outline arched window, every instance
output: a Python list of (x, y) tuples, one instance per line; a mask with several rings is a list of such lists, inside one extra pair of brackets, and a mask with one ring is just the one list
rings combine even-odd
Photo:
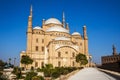
[(58, 52), (58, 57), (61, 57), (61, 52)]
[(38, 46), (36, 46), (36, 51), (38, 51)]
[(75, 53), (73, 51), (72, 56), (73, 57), (75, 57)]

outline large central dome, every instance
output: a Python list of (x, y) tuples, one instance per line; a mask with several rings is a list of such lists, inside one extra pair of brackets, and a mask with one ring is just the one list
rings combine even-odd
[(62, 32), (69, 33), (69, 30), (66, 30), (65, 28), (58, 26), (54, 26), (49, 28), (45, 31), (50, 32), (54, 31), (57, 32)]
[(62, 24), (58, 19), (54, 18), (50, 18), (44, 22), (46, 23), (44, 24), (51, 24), (49, 23), (58, 24)]

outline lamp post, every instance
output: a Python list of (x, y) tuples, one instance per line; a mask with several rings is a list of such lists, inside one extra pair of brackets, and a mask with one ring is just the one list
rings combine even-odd
[(92, 60), (92, 56), (90, 54), (89, 56), (89, 67), (91, 67)]

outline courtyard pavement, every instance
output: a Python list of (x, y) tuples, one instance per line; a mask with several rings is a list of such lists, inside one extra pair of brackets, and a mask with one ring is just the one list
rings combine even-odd
[[(100, 71), (96, 68), (85, 68), (81, 70), (74, 75), (68, 78), (68, 80), (118, 80), (114, 78), (105, 73)], [(120, 80), (120, 79), (119, 78), (119, 80)]]

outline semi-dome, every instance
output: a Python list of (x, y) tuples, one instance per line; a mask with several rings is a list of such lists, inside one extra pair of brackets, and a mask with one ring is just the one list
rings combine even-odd
[(39, 26), (37, 26), (32, 29), (41, 29), (41, 27)]
[(51, 24), (49, 23), (58, 24), (62, 24), (58, 19), (54, 18), (50, 18), (44, 22), (46, 23), (44, 24)]
[(80, 33), (79, 32), (76, 32), (72, 33), (72, 35), (80, 35)]
[(50, 32), (54, 31), (58, 32), (62, 32), (69, 33), (69, 30), (67, 30), (64, 28), (60, 26), (54, 26), (49, 28), (45, 31)]
[(56, 37), (55, 40), (70, 40), (70, 38), (64, 37)]

